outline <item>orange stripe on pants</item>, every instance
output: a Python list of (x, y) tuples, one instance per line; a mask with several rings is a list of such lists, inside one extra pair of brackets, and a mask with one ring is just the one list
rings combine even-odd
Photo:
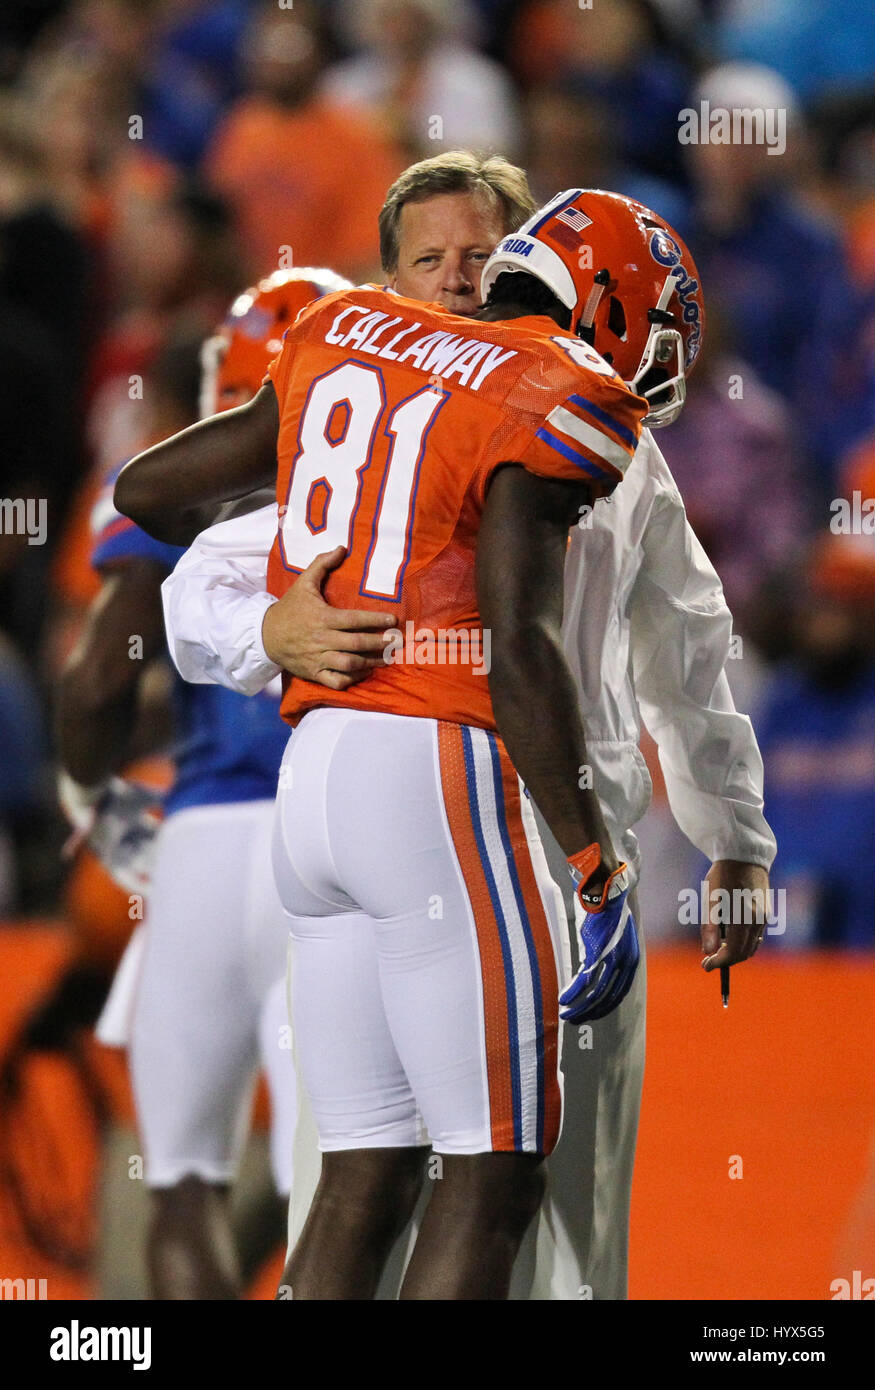
[(497, 1151), (515, 1150), (509, 1045), (510, 1038), (504, 965), (498, 926), (473, 829), (461, 726), (447, 722), (438, 722), (438, 744), (443, 794), (450, 830), (473, 912), (479, 950), (484, 1006), (484, 1020), (492, 1147)]
[(550, 928), (535, 875), (523, 821), (519, 779), (501, 740), (497, 740), (510, 845), (531, 930), (531, 936), (539, 969), (543, 1028), (544, 1112), (542, 1151), (549, 1154), (558, 1142), (561, 1120), (561, 1094), (558, 1077), (559, 1039), (558, 997), (559, 987), (554, 948)]

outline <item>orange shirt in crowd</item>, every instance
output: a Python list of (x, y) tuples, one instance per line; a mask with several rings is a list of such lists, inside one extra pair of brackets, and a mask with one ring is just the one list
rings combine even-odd
[(233, 206), (248, 257), (262, 273), (290, 262), (279, 260), (282, 247), (291, 246), (293, 265), (329, 265), (338, 272), (357, 278), (376, 265), (377, 217), (388, 188), (402, 167), (401, 159), (368, 115), (316, 100), (296, 109), (284, 109), (263, 97), (246, 97), (236, 104), (218, 130), (204, 166), (210, 182)]

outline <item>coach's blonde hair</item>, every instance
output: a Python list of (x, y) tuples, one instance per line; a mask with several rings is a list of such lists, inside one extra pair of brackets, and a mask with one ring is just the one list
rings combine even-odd
[(404, 171), (390, 188), (379, 216), (380, 251), (383, 270), (391, 273), (397, 268), (399, 253), (399, 225), (402, 207), (409, 202), (419, 202), (440, 194), (457, 193), (480, 194), (502, 212), (504, 234), (517, 229), (536, 209), (525, 172), (499, 155), (481, 156), (466, 150), (453, 150), (418, 162)]

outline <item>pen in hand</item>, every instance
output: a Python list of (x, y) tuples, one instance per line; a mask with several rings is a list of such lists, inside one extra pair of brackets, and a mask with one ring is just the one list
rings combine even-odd
[[(728, 1008), (730, 989), (730, 967), (722, 964), (719, 970), (722, 1004), (724, 1008)], [(725, 926), (721, 924), (720, 930), (721, 942), (725, 942), (726, 936)]]

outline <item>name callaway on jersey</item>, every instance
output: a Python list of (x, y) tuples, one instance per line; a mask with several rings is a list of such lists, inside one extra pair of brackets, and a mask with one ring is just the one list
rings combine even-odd
[[(323, 338), (330, 346), (352, 347), (383, 360), (411, 365), (429, 375), (437, 375), (445, 379), (455, 375), (461, 384), (477, 391), (495, 369), (518, 355), (516, 350), (503, 349), (495, 344), (445, 331), (432, 331), (413, 337), (423, 325), (418, 321), (398, 329), (405, 322), (404, 318), (360, 305), (350, 305), (340, 311)], [(350, 315), (359, 315), (358, 319), (349, 327)]]

